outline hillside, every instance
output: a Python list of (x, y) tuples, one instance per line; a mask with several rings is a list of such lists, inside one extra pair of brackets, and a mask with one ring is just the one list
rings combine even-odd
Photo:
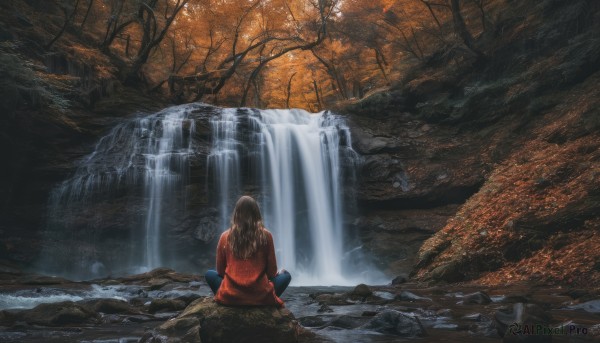
[(485, 55), (484, 61), (474, 56), (436, 54), (389, 91), (376, 94), (346, 108), (362, 136), (357, 137), (357, 148), (366, 158), (363, 174), (363, 204), (373, 210), (359, 226), (373, 250), (382, 249), (397, 260), (379, 257), (389, 272), (406, 272), (412, 268), (412, 275), (421, 280), (454, 282), (470, 280), (477, 283), (496, 284), (524, 281), (586, 286), (600, 281), (600, 197), (600, 113), (599, 92), (600, 41), (597, 36), (600, 11), (597, 3), (582, 1), (543, 1), (535, 4), (513, 2), (499, 10), (494, 34), (479, 37), (476, 42)]

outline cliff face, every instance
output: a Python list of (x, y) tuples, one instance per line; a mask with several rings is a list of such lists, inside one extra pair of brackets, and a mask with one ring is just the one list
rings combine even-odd
[(355, 221), (367, 245), (390, 274), (411, 270), (418, 278), (451, 282), (474, 279), (489, 283), (499, 283), (515, 280), (536, 280), (567, 283), (598, 279), (600, 262), (598, 231), (600, 207), (598, 195), (600, 132), (598, 89), (600, 58), (600, 42), (594, 33), (599, 31), (599, 4), (583, 1), (565, 3), (545, 1), (535, 4), (513, 4), (497, 15), (496, 35), (488, 32), (477, 39), (486, 56), (484, 60), (464, 56), (453, 66), (434, 57), (392, 91), (378, 94), (347, 107), (355, 127), (355, 146), (365, 157), (359, 189), (359, 200), (365, 210), (364, 216)]

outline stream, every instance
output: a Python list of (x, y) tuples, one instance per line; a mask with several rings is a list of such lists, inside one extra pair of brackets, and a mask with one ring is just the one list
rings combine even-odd
[[(550, 327), (562, 329), (552, 336), (552, 342), (597, 342), (600, 338), (600, 298), (594, 289), (569, 289), (558, 287), (523, 285), (488, 287), (470, 284), (460, 284), (444, 286), (430, 286), (410, 282), (396, 285), (369, 286), (370, 295), (361, 299), (349, 296), (355, 287), (328, 286), (290, 286), (282, 297), (287, 307), (301, 324), (313, 334), (301, 337), (300, 342), (497, 342), (501, 340), (493, 319), (496, 312), (503, 308), (510, 308), (516, 303), (536, 304), (541, 311), (550, 318)], [(145, 332), (149, 331), (181, 313), (183, 306), (177, 309), (170, 305), (174, 303), (188, 304), (198, 298), (210, 296), (210, 290), (203, 280), (195, 275), (177, 274), (176, 278), (166, 278), (153, 272), (116, 279), (101, 279), (89, 282), (77, 282), (40, 276), (20, 275), (3, 275), (0, 296), (0, 342), (67, 342), (122, 343), (137, 342)], [(364, 324), (376, 315), (390, 309), (418, 318), (426, 335), (410, 337), (364, 329)], [(64, 318), (61, 325), (37, 323), (43, 303), (72, 304), (92, 309), (95, 320), (78, 323), (72, 318)], [(21, 320), (10, 320), (20, 313)]]

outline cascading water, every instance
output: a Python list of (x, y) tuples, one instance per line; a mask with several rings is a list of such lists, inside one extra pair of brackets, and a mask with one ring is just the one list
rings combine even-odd
[[(188, 159), (193, 152), (191, 136), (194, 132), (195, 122), (189, 119), (186, 107), (177, 107), (143, 118), (137, 118), (118, 125), (107, 135), (100, 139), (93, 152), (83, 160), (73, 176), (55, 188), (49, 201), (48, 224), (39, 268), (46, 273), (54, 273), (77, 279), (83, 279), (115, 273), (119, 274), (143, 271), (170, 264), (163, 255), (162, 245), (165, 207), (181, 207), (181, 202), (175, 194), (184, 186), (187, 179)], [(111, 222), (110, 218), (115, 210), (134, 215), (121, 217), (118, 222)], [(131, 228), (130, 232), (123, 232), (125, 228)]]
[(274, 233), (279, 252), (281, 264), (297, 274), (297, 280), (303, 283), (322, 284), (340, 284), (348, 282), (342, 272), (343, 250), (341, 200), (340, 187), (341, 181), (339, 157), (340, 133), (349, 141), (346, 130), (340, 130), (336, 124), (343, 124), (324, 115), (312, 115), (302, 110), (267, 110), (250, 117), (261, 151), (261, 163), (264, 186), (263, 191), (266, 224)]
[[(214, 174), (219, 176), (226, 175), (226, 180), (239, 180), (243, 177), (229, 174), (235, 170), (234, 164), (240, 166), (239, 155), (245, 155), (247, 160), (244, 164), (248, 170), (241, 171), (247, 175), (246, 182), (259, 185), (258, 194), (266, 226), (273, 232), (279, 264), (293, 273), (296, 284), (351, 284), (364, 277), (350, 270), (350, 261), (344, 251), (342, 185), (342, 166), (340, 156), (351, 169), (359, 158), (351, 147), (349, 130), (342, 119), (327, 112), (315, 114), (297, 110), (240, 110), (239, 119), (227, 110), (212, 122), (218, 122), (219, 131), (213, 133)], [(219, 179), (218, 191), (227, 195), (221, 198), (221, 215), (224, 220), (231, 214), (234, 200), (230, 194), (241, 195), (246, 184), (237, 189), (231, 187), (234, 183)], [(243, 117), (247, 121), (246, 125), (239, 124)]]
[(293, 272), (294, 284), (347, 285), (359, 282), (379, 282), (374, 271), (365, 265), (357, 242), (349, 243), (349, 235), (344, 232), (343, 217), (346, 207), (342, 202), (353, 189), (350, 179), (358, 157), (351, 147), (349, 130), (342, 118), (327, 112), (313, 114), (300, 110), (221, 109), (201, 104), (190, 104), (168, 108), (156, 114), (123, 122), (98, 142), (94, 152), (82, 161), (73, 176), (55, 188), (49, 201), (48, 224), (38, 271), (80, 279), (146, 271), (160, 266), (198, 273), (214, 266), (214, 247), (220, 231), (226, 230), (236, 199), (243, 194), (251, 194), (259, 199), (267, 228), (273, 232), (279, 265)]
[(236, 109), (226, 108), (218, 115), (213, 116), (210, 120), (210, 124), (212, 133), (212, 149), (208, 159), (208, 169), (213, 171), (215, 180), (218, 205), (220, 216), (220, 226), (222, 227), (227, 225), (231, 209), (231, 204), (235, 197), (240, 191), (240, 168), (239, 143), (236, 138), (238, 123), (238, 119), (236, 113)]

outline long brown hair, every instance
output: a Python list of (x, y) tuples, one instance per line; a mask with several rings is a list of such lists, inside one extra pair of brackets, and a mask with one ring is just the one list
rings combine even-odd
[(241, 259), (247, 259), (251, 257), (262, 247), (266, 245), (267, 241), (267, 234), (264, 228), (261, 213), (257, 202), (251, 196), (242, 196), (237, 202), (232, 215), (230, 233), (228, 239), (228, 243), (235, 257)]

